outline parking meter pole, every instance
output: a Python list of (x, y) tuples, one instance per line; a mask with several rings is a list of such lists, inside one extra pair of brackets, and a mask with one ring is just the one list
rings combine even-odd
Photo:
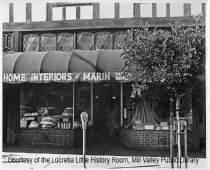
[(83, 129), (83, 152), (84, 164), (84, 168), (86, 168), (86, 129)]
[(83, 152), (84, 164), (84, 168), (86, 168), (86, 131), (87, 127), (88, 115), (86, 112), (82, 112), (80, 116), (81, 118), (83, 133)]

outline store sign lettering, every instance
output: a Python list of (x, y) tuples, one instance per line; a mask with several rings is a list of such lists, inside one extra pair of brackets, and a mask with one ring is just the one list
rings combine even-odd
[(83, 81), (105, 81), (110, 80), (110, 73), (83, 73)]
[(26, 82), (27, 81), (26, 78), (26, 74), (4, 74), (3, 77), (3, 81), (6, 82), (14, 82), (12, 81), (17, 82)]
[(78, 73), (29, 73), (31, 74), (23, 73), (18, 73), (20, 74), (15, 73), (13, 74), (3, 74), (3, 82), (13, 83), (30, 82), (45, 82), (43, 83), (50, 82), (75, 82), (80, 80), (81, 81), (89, 81), (93, 82), (100, 81), (128, 81), (127, 77), (122, 75), (121, 73)]
[(24, 73), (20, 74), (3, 74), (3, 82), (9, 82), (13, 83), (18, 82), (48, 82), (52, 81), (59, 82), (70, 82), (77, 81), (79, 78), (80, 74), (74, 73), (33, 73), (29, 74)]
[(72, 81), (73, 77), (72, 79), (72, 73), (32, 73), (31, 75), (31, 79), (32, 83), (34, 81)]
[(123, 76), (122, 73), (115, 73), (115, 79), (119, 81), (128, 81), (128, 77), (127, 76)]

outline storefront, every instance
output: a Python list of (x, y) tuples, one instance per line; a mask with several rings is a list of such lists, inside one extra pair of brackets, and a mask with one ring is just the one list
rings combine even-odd
[[(168, 99), (162, 103), (162, 111), (161, 116), (156, 114), (155, 109), (158, 105), (156, 101), (146, 100), (135, 101), (131, 96), (132, 84), (127, 77), (121, 74), (122, 69), (124, 65), (120, 55), (123, 50), (103, 50), (89, 51), (75, 50), (70, 53), (58, 52), (53, 51), (47, 52), (4, 53), (3, 57), (3, 78), (4, 86), (9, 86), (5, 89), (9, 95), (12, 86), (19, 86), (19, 108), (15, 112), (17, 125), (15, 131), (16, 144), (28, 146), (34, 145), (39, 146), (71, 147), (81, 143), (81, 131), (80, 113), (85, 111), (89, 114), (88, 129), (88, 143), (92, 143), (97, 136), (108, 134), (112, 136), (118, 135), (121, 142), (131, 148), (156, 149), (169, 149), (169, 110)], [(193, 138), (189, 135), (189, 143), (193, 144)]]
[[(126, 81), (126, 77), (123, 77), (119, 71), (123, 68), (123, 63), (120, 56), (121, 50), (107, 50), (87, 51), (75, 50), (70, 53), (58, 52), (5, 53), (3, 57), (3, 80), (6, 92), (4, 94), (10, 95), (11, 87), (19, 86), (20, 99), (19, 100), (19, 113), (15, 112), (19, 126), (15, 133), (16, 143), (23, 145), (59, 146), (64, 147), (70, 147), (78, 143), (81, 137), (81, 130), (80, 113), (85, 111), (89, 114), (88, 129), (88, 137), (91, 141), (94, 137), (92, 132), (104, 126), (109, 126), (107, 122), (111, 117), (106, 115), (111, 111), (110, 98), (114, 100), (118, 100), (118, 106), (120, 106), (120, 88), (123, 81)], [(102, 102), (110, 110), (102, 109)], [(118, 115), (119, 118), (114, 120), (120, 122), (120, 115)], [(106, 123), (101, 119), (106, 119)], [(103, 123), (103, 126), (99, 126)]]

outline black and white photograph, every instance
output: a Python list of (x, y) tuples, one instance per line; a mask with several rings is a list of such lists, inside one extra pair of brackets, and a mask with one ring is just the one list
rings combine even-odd
[(1, 169), (69, 169), (73, 168), (82, 169), (100, 168), (107, 169), (208, 169), (208, 145), (209, 141), (208, 126), (209, 122), (208, 109), (208, 62), (207, 58), (209, 34), (209, 7), (208, 0), (138, 0), (129, 1), (100, 0), (96, 1), (78, 0), (39, 0), (35, 1), (17, 0), (2, 0), (0, 4), (1, 26), (1, 87), (1, 135)]

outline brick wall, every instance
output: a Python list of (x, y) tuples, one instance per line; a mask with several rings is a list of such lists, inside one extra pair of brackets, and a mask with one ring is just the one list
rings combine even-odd
[[(120, 141), (125, 145), (130, 148), (144, 149), (149, 150), (154, 150), (152, 149), (159, 150), (165, 150), (170, 148), (170, 131), (168, 130), (135, 130), (123, 128), (121, 128), (120, 133)], [(188, 133), (188, 147), (190, 150), (193, 146), (193, 135), (192, 133)], [(180, 139), (182, 139), (181, 143), (183, 143), (183, 138)]]
[[(194, 141), (193, 132), (192, 131), (188, 131), (187, 137), (188, 139), (188, 148), (189, 150), (193, 150), (194, 148)], [(181, 144), (183, 148), (184, 146), (184, 135), (181, 135)], [(174, 139), (176, 142), (177, 138), (177, 135), (174, 134)]]
[(19, 129), (19, 139), (18, 141), (19, 145), (28, 146), (41, 146), (60, 147), (72, 147), (74, 144), (74, 131), (71, 129), (53, 129), (55, 128), (49, 129), (28, 129), (23, 128)]

